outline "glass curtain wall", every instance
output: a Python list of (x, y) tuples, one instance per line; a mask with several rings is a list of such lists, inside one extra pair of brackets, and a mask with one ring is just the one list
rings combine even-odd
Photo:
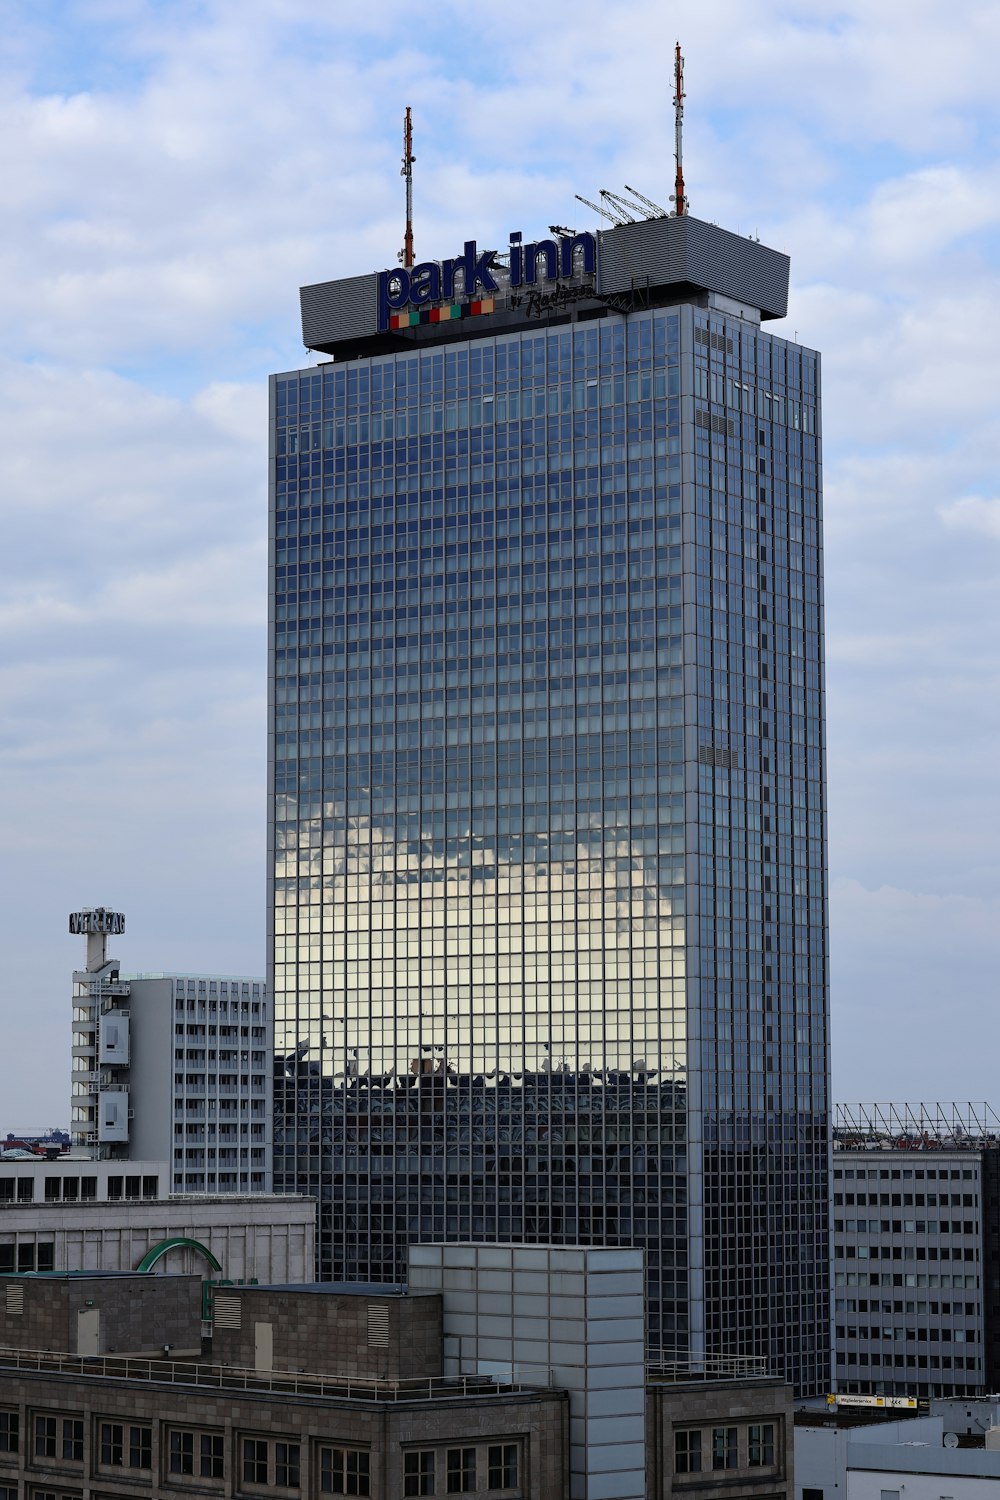
[[(826, 1254), (804, 1255), (825, 1236), (826, 1029), (817, 357), (742, 322), (683, 306), (331, 365), (272, 380), (272, 933), (276, 1016), (275, 1187), (319, 1196), (322, 1277), (401, 1281), (408, 1242), (440, 1239), (643, 1245), (647, 1252), (651, 1352), (764, 1352), (823, 1389)], [(817, 1345), (801, 1355), (804, 1323)]]

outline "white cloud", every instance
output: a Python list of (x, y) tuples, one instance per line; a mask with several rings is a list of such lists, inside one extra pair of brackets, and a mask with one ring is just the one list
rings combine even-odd
[[(13, 900), (25, 951), (6, 973), (8, 1008), (65, 1045), (66, 976), (76, 954), (51, 945), (67, 910), (96, 893), (126, 907), (135, 963), (256, 969), (262, 963), (264, 375), (304, 363), (296, 318), (298, 285), (391, 263), (401, 235), (400, 112), (410, 102), (417, 118), (417, 246), (428, 253), (583, 214), (572, 195), (632, 182), (660, 201), (672, 183), (671, 43), (655, 0), (580, 1), (573, 12), (511, 0), (484, 35), (457, 0), (444, 0), (417, 32), (399, 1), (368, 10), (302, 0), (106, 1), (49, 15), (32, 0), (11, 0), (0, 67), (0, 308), (1, 498), (7, 565), (0, 586), (0, 690), (9, 706), (0, 751), (0, 810), (17, 875)], [(1000, 325), (996, 288), (1000, 178), (994, 159), (1000, 8), (957, 0), (944, 27), (936, 0), (683, 1), (670, 16), (687, 54), (687, 168), (694, 209), (792, 253), (792, 315), (779, 329), (824, 349), (831, 802), (838, 1088), (857, 1095), (868, 1064), (845, 1028), (884, 1021), (911, 1034), (912, 996), (951, 963), (963, 994), (981, 1005), (994, 960), (983, 936), (1000, 884), (991, 830), (1000, 812), (995, 766), (1000, 655), (995, 628), (997, 506), (1000, 430), (995, 401)], [(11, 1111), (23, 1097), (12, 1071), (3, 1081)], [(65, 1116), (64, 1089), (45, 1108)]]
[(966, 496), (941, 507), (939, 514), (946, 525), (958, 529), (1000, 539), (1000, 499), (977, 496)]

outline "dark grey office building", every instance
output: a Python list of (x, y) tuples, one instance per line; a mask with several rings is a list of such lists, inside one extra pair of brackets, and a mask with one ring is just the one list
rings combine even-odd
[(510, 245), (499, 258), (468, 242), (454, 259), (302, 289), (304, 343), (333, 361), (272, 378), (270, 871), (276, 1037), (275, 1187), (319, 1196), (322, 1278), (402, 1280), (407, 1243), (437, 1239), (643, 1246), (647, 1254), (650, 1348), (657, 1356), (762, 1355), (803, 1392), (828, 1388), (827, 963), (819, 356), (761, 326), (786, 311), (788, 259), (752, 241), (684, 216)]

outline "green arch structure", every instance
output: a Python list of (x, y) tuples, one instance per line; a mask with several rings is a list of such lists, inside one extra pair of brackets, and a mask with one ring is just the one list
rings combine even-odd
[(136, 1269), (139, 1273), (148, 1273), (166, 1255), (171, 1251), (178, 1248), (187, 1248), (196, 1252), (204, 1258), (215, 1271), (221, 1273), (222, 1266), (211, 1251), (201, 1243), (189, 1237), (177, 1236), (165, 1240), (152, 1247), (143, 1257)]

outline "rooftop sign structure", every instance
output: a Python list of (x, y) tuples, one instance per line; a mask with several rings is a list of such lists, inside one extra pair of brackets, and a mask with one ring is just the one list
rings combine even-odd
[(305, 347), (343, 358), (508, 331), (533, 321), (547, 322), (596, 317), (715, 294), (769, 319), (786, 316), (790, 260), (786, 255), (685, 213), (624, 223), (597, 232), (562, 232), (530, 242), (514, 231), (504, 252), (482, 251), (474, 238), (466, 241), (460, 255), (304, 287), (300, 293)]
[(69, 914), (69, 934), (74, 935), (119, 935), (125, 932), (125, 915), (100, 907), (94, 909), (85, 909)]

